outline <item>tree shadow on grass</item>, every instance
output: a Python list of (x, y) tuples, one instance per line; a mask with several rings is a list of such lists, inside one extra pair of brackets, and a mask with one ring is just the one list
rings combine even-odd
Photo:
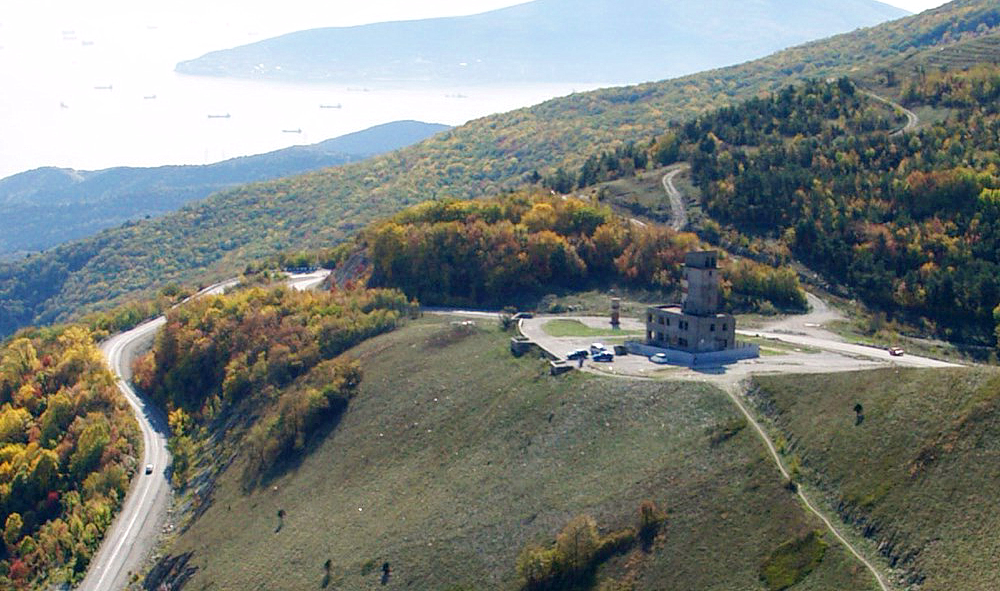
[(305, 445), (300, 449), (287, 450), (278, 457), (273, 464), (258, 474), (248, 465), (243, 474), (242, 481), (244, 491), (249, 492), (256, 488), (265, 488), (275, 480), (289, 473), (297, 470), (305, 459), (315, 451), (339, 425), (348, 407), (349, 402), (347, 398), (337, 398), (330, 400), (330, 407), (322, 416), (318, 425), (313, 432), (308, 435)]
[(142, 583), (142, 589), (152, 591), (166, 588), (171, 589), (181, 589), (197, 571), (199, 567), (187, 565), (193, 556), (193, 552), (188, 552), (175, 556), (168, 555), (159, 560), (148, 573)]

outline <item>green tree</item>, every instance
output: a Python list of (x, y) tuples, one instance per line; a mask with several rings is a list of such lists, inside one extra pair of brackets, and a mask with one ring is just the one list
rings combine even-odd
[(74, 414), (73, 404), (63, 391), (49, 397), (46, 409), (42, 414), (39, 420), (41, 444), (49, 446), (54, 445), (72, 421)]
[(110, 427), (106, 418), (93, 412), (87, 418), (88, 424), (83, 430), (78, 439), (76, 449), (70, 457), (69, 464), (69, 470), (78, 482), (82, 482), (88, 474), (96, 468), (106, 447), (110, 442)]

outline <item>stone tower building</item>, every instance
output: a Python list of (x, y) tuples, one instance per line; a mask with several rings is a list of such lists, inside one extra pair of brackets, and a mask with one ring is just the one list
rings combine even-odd
[(719, 271), (717, 265), (718, 253), (714, 251), (697, 251), (686, 254), (682, 283), (683, 293), (682, 304), (648, 307), (646, 322), (646, 345), (675, 349), (693, 353), (719, 351), (736, 348), (735, 329), (735, 320), (732, 315), (720, 312)]

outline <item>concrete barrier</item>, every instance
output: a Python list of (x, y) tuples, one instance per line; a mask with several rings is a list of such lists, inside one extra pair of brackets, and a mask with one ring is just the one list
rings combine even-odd
[(568, 364), (566, 361), (560, 360), (550, 361), (550, 375), (557, 376), (570, 371), (574, 369), (573, 365)]
[(528, 352), (529, 352), (534, 344), (527, 337), (521, 336), (516, 336), (511, 338), (510, 343), (510, 348), (511, 352), (515, 357), (519, 357)]
[(664, 354), (669, 364), (689, 366), (688, 367), (730, 364), (745, 359), (750, 359), (760, 357), (759, 345), (739, 342), (736, 348), (713, 352), (691, 353), (683, 351), (652, 346), (644, 344), (638, 341), (625, 341), (625, 347), (630, 353), (650, 357), (656, 354)]
[(540, 356), (551, 361), (557, 360), (558, 357), (545, 350), (536, 343), (532, 341), (527, 337), (519, 335), (511, 338), (510, 345), (511, 352), (515, 357), (519, 357), (531, 351), (538, 351)]

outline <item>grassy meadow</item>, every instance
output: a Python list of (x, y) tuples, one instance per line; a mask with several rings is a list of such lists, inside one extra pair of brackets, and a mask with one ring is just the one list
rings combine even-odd
[[(366, 342), (349, 353), (360, 360), (366, 378), (337, 427), (322, 440), (311, 443), (311, 453), (282, 476), (248, 492), (241, 484), (241, 457), (224, 470), (202, 515), (173, 541), (169, 554), (193, 553), (188, 565), (196, 568), (187, 589), (369, 589), (379, 585), (389, 564), (385, 588), (452, 589), (518, 589), (517, 556), (527, 543), (547, 545), (572, 518), (592, 515), (602, 534), (635, 524), (640, 502), (650, 500), (667, 513), (667, 519), (648, 552), (636, 546), (601, 563), (594, 585), (618, 583), (625, 589), (769, 589), (762, 578), (763, 567), (796, 563), (781, 554), (822, 527), (801, 510), (753, 434), (744, 428), (725, 394), (705, 384), (604, 379), (577, 372), (550, 378), (543, 360), (512, 357), (506, 349), (509, 336), (485, 321), (468, 335), (441, 318), (427, 318)], [(803, 590), (872, 589), (875, 583), (836, 543), (826, 539), (827, 549), (795, 588)]]
[(1000, 589), (1000, 573), (995, 566), (1000, 547), (996, 532), (1000, 527), (1000, 502), (995, 493), (1000, 477), (1000, 374), (992, 367), (948, 370), (888, 370), (809, 376), (757, 377), (754, 399), (770, 418), (777, 438), (796, 459), (804, 481), (819, 487), (826, 495), (827, 505), (837, 510), (855, 531), (869, 537), (901, 574), (904, 584), (919, 583), (922, 591), (963, 589), (968, 591)]

